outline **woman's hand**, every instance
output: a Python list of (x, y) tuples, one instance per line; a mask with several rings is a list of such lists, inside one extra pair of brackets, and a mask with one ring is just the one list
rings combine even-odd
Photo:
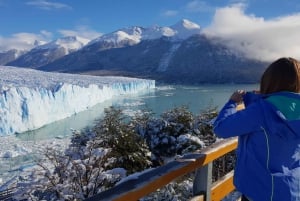
[(243, 101), (243, 96), (245, 95), (246, 91), (244, 90), (239, 90), (235, 91), (231, 96), (230, 99), (231, 100), (237, 103), (237, 104), (241, 104)]

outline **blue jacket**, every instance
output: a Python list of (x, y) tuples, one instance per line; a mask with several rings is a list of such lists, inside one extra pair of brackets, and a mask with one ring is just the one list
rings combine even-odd
[(215, 133), (218, 137), (225, 138), (238, 136), (237, 158), (234, 177), (234, 182), (236, 189), (254, 201), (300, 201), (300, 94), (288, 92), (279, 92), (267, 95), (259, 95), (251, 93), (246, 93), (244, 99), (245, 109), (240, 111), (236, 111), (236, 104), (232, 101), (228, 101), (222, 109), (213, 124)]

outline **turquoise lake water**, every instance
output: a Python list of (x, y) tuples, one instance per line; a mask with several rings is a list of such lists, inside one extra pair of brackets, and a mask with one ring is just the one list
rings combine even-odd
[(95, 106), (86, 111), (77, 114), (63, 120), (58, 121), (33, 131), (19, 134), (18, 138), (25, 140), (37, 140), (58, 137), (64, 138), (70, 136), (72, 133), (72, 129), (79, 130), (92, 125), (95, 121), (103, 116), (104, 107), (105, 108), (112, 106), (120, 107), (125, 114), (132, 116), (134, 113), (144, 109), (151, 110), (155, 115), (159, 115), (163, 112), (171, 109), (175, 107), (184, 106), (188, 107), (189, 110), (195, 114), (198, 114), (202, 111), (209, 108), (216, 107), (220, 109), (228, 99), (233, 92), (238, 89), (243, 89), (249, 91), (257, 89), (259, 85), (251, 84), (240, 85), (232, 84), (226, 84), (222, 85), (205, 85), (193, 86), (171, 85), (161, 85), (150, 91), (150, 92), (124, 96), (113, 98), (112, 100), (106, 101)]

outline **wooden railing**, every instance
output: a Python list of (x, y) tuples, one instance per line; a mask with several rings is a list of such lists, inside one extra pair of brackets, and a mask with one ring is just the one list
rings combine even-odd
[(16, 190), (16, 188), (14, 187), (10, 188), (9, 188), (2, 191), (0, 191), (0, 200), (3, 201), (7, 200), (11, 200), (11, 198), (13, 194)]
[(147, 171), (134, 177), (129, 177), (129, 179), (108, 190), (85, 200), (88, 201), (103, 201), (107, 200), (122, 201), (135, 201), (168, 184), (174, 180), (191, 172), (196, 171), (193, 186), (193, 193), (194, 197), (190, 200), (197, 201), (219, 201), (235, 189), (233, 185), (233, 170), (215, 182), (212, 182), (212, 162), (237, 148), (237, 138), (231, 138), (220, 141), (202, 150), (198, 153), (188, 154), (177, 160), (172, 161), (164, 165)]

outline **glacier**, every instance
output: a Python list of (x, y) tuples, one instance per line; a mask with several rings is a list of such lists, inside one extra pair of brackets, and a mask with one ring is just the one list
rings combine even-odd
[(36, 70), (9, 66), (0, 66), (0, 136), (3, 136), (27, 131), (37, 129), (45, 125), (71, 116), (77, 113), (85, 110), (97, 104), (116, 96), (127, 94), (132, 94), (140, 92), (144, 92), (155, 88), (155, 80), (151, 80), (125, 77), (109, 76), (97, 76), (73, 74), (45, 72)]

